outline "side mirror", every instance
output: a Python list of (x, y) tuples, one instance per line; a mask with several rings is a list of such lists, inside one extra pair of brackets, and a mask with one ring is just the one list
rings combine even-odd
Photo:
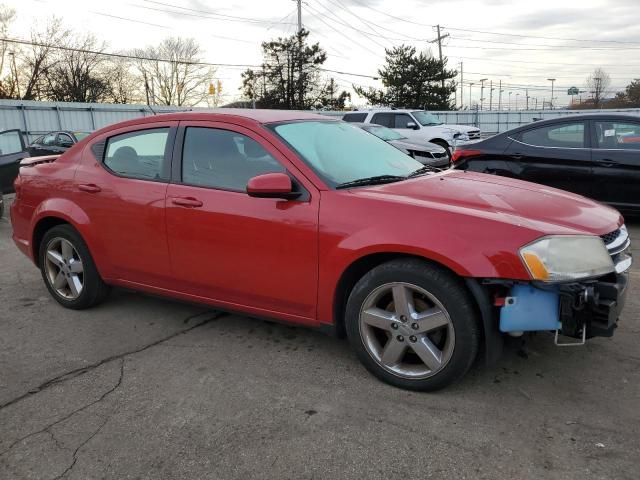
[(408, 122), (406, 125), (406, 127), (412, 129), (417, 130), (419, 129), (418, 125), (414, 122)]
[(248, 181), (246, 189), (248, 195), (252, 197), (261, 198), (270, 198), (293, 199), (298, 197), (301, 193), (293, 191), (293, 185), (290, 177), (284, 173), (268, 173), (253, 177)]

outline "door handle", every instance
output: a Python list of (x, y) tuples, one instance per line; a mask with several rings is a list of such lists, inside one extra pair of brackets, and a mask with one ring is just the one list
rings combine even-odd
[(611, 167), (615, 165), (615, 163), (613, 160), (604, 158), (598, 161), (598, 165), (605, 167)]
[(521, 160), (523, 157), (523, 155), (517, 153), (512, 155), (511, 154), (511, 158), (514, 160)]
[(202, 207), (203, 202), (199, 200), (192, 197), (173, 197), (171, 200), (173, 204), (180, 206), (192, 208)]
[(101, 191), (100, 187), (94, 184), (79, 184), (78, 187), (79, 190), (90, 193), (97, 193)]

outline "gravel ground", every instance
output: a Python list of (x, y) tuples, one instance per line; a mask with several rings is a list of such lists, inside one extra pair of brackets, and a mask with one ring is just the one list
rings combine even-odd
[[(526, 356), (517, 341), (510, 342), (500, 363), (490, 369), (478, 364), (461, 383), (436, 394), (411, 393), (380, 384), (362, 368), (344, 340), (327, 337), (313, 331), (274, 324), (130, 292), (116, 291), (103, 306), (84, 312), (67, 311), (50, 298), (35, 267), (19, 253), (10, 239), (11, 227), (6, 218), (0, 221), (0, 479), (91, 479), (95, 478), (134, 479), (361, 478), (550, 479), (637, 479), (640, 471), (640, 296), (636, 293), (640, 278), (640, 262), (631, 270), (632, 288), (620, 327), (612, 339), (594, 339), (582, 348), (555, 348), (551, 336), (539, 334), (528, 343)], [(630, 223), (636, 256), (640, 259), (640, 222)]]

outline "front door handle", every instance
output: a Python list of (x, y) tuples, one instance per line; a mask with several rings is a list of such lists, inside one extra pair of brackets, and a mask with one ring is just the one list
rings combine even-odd
[(516, 153), (510, 156), (514, 160), (521, 160), (524, 156), (518, 153)]
[(78, 187), (79, 190), (90, 193), (97, 193), (101, 191), (100, 187), (94, 184), (79, 184)]
[(191, 197), (173, 197), (171, 200), (173, 204), (180, 206), (192, 208), (202, 207), (203, 202), (195, 198)]

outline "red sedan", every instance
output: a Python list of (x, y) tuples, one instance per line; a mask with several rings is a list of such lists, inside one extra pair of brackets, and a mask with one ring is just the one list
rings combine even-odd
[(346, 333), (361, 362), (374, 374), (392, 385), (419, 390), (438, 389), (465, 375), (481, 347), (489, 360), (499, 352), (503, 336), (542, 329), (578, 339), (612, 334), (624, 303), (630, 259), (628, 236), (619, 212), (581, 197), (546, 187), (505, 178), (452, 170), (436, 173), (381, 140), (347, 123), (307, 113), (251, 110), (220, 110), (209, 113), (186, 113), (161, 115), (117, 124), (95, 132), (59, 156), (25, 160), (15, 183), (16, 197), (11, 209), (15, 243), (39, 267), (50, 294), (65, 307), (79, 309), (95, 306), (106, 297), (110, 286), (126, 287), (280, 321)]

